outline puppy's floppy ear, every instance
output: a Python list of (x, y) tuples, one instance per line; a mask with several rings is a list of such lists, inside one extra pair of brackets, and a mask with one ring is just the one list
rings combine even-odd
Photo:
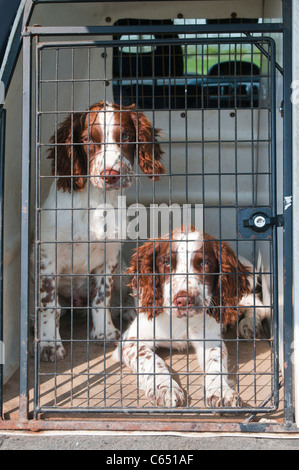
[(141, 170), (152, 179), (159, 180), (159, 175), (165, 173), (165, 169), (161, 161), (163, 152), (160, 145), (157, 140), (157, 138), (160, 134), (160, 129), (154, 129), (151, 123), (143, 113), (137, 112), (132, 112), (132, 118), (134, 122), (136, 130), (136, 136), (138, 147), (138, 160)]
[(159, 251), (160, 245), (159, 241), (151, 241), (146, 243), (137, 249), (136, 250), (131, 259), (130, 266), (127, 273), (133, 276), (129, 285), (132, 290), (138, 290), (137, 294), (139, 301), (139, 310), (147, 313), (148, 319), (152, 319), (156, 315), (162, 312), (163, 298), (160, 281), (160, 277), (157, 273), (156, 262), (156, 256)]
[[(72, 187), (76, 191), (82, 191), (87, 180), (81, 176), (87, 174), (87, 156), (82, 145), (77, 145), (82, 143), (82, 134), (87, 114), (85, 113), (72, 113), (62, 122), (55, 133), (51, 138), (49, 142), (56, 145), (49, 149), (49, 153), (48, 158), (52, 160), (52, 174), (56, 176), (60, 175), (64, 178), (58, 178), (57, 185), (58, 189), (66, 190), (70, 192)], [(72, 176), (72, 178), (68, 178), (65, 176)], [(73, 177), (77, 175), (79, 177)]]
[(223, 324), (231, 324), (237, 322), (238, 308), (238, 303), (244, 295), (249, 294), (251, 291), (249, 277), (250, 275), (249, 268), (244, 265), (237, 259), (235, 254), (231, 247), (225, 242), (219, 242), (215, 241), (213, 244), (216, 258), (217, 258), (219, 266), (219, 275), (215, 293), (213, 300), (216, 307), (215, 316), (220, 320), (220, 310), (222, 310), (222, 320)]

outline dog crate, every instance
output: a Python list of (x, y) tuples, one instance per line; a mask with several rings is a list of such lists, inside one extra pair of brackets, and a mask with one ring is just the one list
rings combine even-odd
[[(8, 311), (16, 299), (4, 299), (3, 318), (3, 342), (13, 358), (17, 345), (10, 330), (15, 320), (19, 333), (20, 360), (17, 372), (12, 358), (2, 389), (2, 428), (43, 429), (180, 430), (285, 431), (296, 430), (293, 418), (292, 344), (291, 171), (289, 160), (291, 141), (289, 124), (291, 116), (289, 99), (291, 76), (290, 2), (239, 2), (221, 1), (159, 2), (158, 10), (155, 2), (79, 2), (42, 0), (25, 2), (22, 35), (22, 68), (22, 133), (21, 214), (13, 215), (7, 235), (21, 218), (21, 233), (14, 246), (14, 260), (6, 274), (9, 296), (16, 286), (20, 295), (20, 324)], [(132, 302), (128, 285), (131, 278), (127, 272), (134, 252), (151, 240), (153, 244), (182, 225), (194, 224), (220, 244), (228, 244), (238, 259), (246, 260), (253, 284), (253, 330), (250, 338), (240, 331), (242, 310), (237, 301), (233, 306), (237, 311), (237, 322), (225, 328), (223, 300), (213, 306), (220, 314), (220, 351), (228, 350), (228, 371), (221, 362), (219, 373), (222, 391), (224, 379), (241, 396), (242, 403), (217, 406), (207, 400), (206, 382), (211, 374), (206, 366), (200, 367), (187, 330), (184, 350), (175, 350), (176, 337), (166, 338), (167, 348), (156, 349), (155, 314), (153, 321), (153, 356), (164, 359), (170, 376), (186, 393), (186, 400), (178, 406), (149, 399), (141, 385), (144, 374), (137, 359), (136, 370), (132, 371), (121, 359), (116, 361), (114, 350), (127, 348), (125, 332), (136, 316), (143, 315), (138, 294), (136, 303)], [(90, 219), (100, 208), (91, 204), (92, 178), (89, 165), (79, 175), (87, 182), (79, 203), (72, 183), (69, 192), (61, 189), (63, 177), (75, 181), (74, 149), (85, 146), (88, 157), (93, 144), (88, 133), (86, 142), (76, 135), (75, 120), (82, 115), (89, 122), (92, 114), (91, 105), (103, 102), (98, 112), (105, 129), (111, 116), (111, 102), (121, 126), (127, 115), (133, 112), (136, 120), (136, 136), (129, 142), (138, 157), (142, 143), (139, 119), (143, 115), (159, 133), (158, 137), (152, 132), (146, 142), (154, 147), (152, 159), (157, 159), (157, 139), (163, 152), (162, 160), (165, 170), (162, 174), (145, 174), (135, 158), (130, 188), (120, 182), (116, 211), (126, 227), (116, 238), (91, 238)], [(93, 310), (90, 294), (99, 277), (104, 287), (103, 313), (107, 318), (111, 309), (114, 326), (120, 330), (120, 339), (92, 338)], [(41, 290), (50, 283), (54, 286), (52, 309), (56, 324), (60, 314), (60, 335), (67, 354), (61, 361), (57, 349), (46, 362), (42, 352), (50, 339), (41, 327), (43, 315), (49, 309)], [(71, 132), (71, 165), (65, 174), (57, 167), (57, 154), (67, 143), (58, 138), (60, 126), (69, 117)], [(118, 271), (113, 272), (114, 282), (110, 307), (108, 299), (110, 255), (120, 248)], [(102, 275), (90, 269), (93, 245), (103, 245)], [(77, 280), (84, 275), (88, 297), (83, 305), (77, 297)], [(70, 269), (63, 271), (58, 268), (65, 244), (68, 251)], [(83, 210), (86, 224), (83, 238), (76, 238), (77, 224)], [(66, 303), (59, 296), (59, 285), (68, 279), (69, 297)], [(51, 246), (51, 271), (44, 271), (43, 254)], [(8, 192), (13, 168), (7, 164), (5, 186)], [(267, 312), (258, 333), (257, 326), (261, 305)], [(87, 270), (73, 268), (84, 255), (87, 259)], [(121, 137), (117, 143), (123, 160), (126, 138)], [(198, 342), (208, 348), (210, 338), (205, 331)], [(61, 223), (68, 223), (68, 239), (60, 234)], [(160, 375), (154, 365), (149, 373), (154, 383)], [(4, 161), (15, 144), (8, 138)], [(9, 90), (19, 89), (15, 71)], [(209, 315), (208, 305), (200, 311), (205, 323)], [(51, 205), (45, 203), (51, 187), (54, 192)], [(103, 186), (104, 204), (109, 200), (109, 190)], [(6, 133), (12, 128), (12, 117), (7, 116)], [(54, 344), (61, 344), (57, 333), (50, 335)], [(222, 261), (217, 270), (221, 291)], [(111, 143), (110, 136), (101, 143), (105, 150)], [(99, 223), (111, 224), (106, 212)], [(141, 330), (134, 341), (138, 345), (143, 339)], [(170, 294), (170, 322), (174, 308)], [(155, 276), (155, 256), (152, 270), (146, 275)], [(4, 211), (4, 232), (9, 215)], [(58, 202), (58, 191), (67, 196)], [(52, 172), (48, 156), (52, 148)], [(240, 274), (236, 267), (231, 280)], [(203, 272), (203, 284), (207, 283), (208, 276)], [(181, 272), (180, 276), (190, 277), (190, 272)], [(137, 266), (137, 287), (141, 273)], [(153, 304), (146, 307), (156, 309), (155, 294)], [(51, 219), (50, 230), (43, 227)], [(204, 235), (203, 252), (208, 242)], [(3, 238), (8, 246), (14, 241)]]

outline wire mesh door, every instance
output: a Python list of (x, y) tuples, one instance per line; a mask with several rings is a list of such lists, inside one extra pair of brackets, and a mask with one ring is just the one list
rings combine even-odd
[(110, 42), (38, 43), (36, 58), (36, 206), (34, 257), (34, 331), (35, 412), (141, 412), (166, 413), (265, 412), (275, 410), (278, 403), (277, 277), (276, 240), (275, 61), (274, 42), (264, 38), (158, 38), (149, 35), (137, 39), (121, 36)]

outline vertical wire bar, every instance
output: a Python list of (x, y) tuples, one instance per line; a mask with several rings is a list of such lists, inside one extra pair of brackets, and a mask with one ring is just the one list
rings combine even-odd
[[(103, 396), (104, 406), (106, 407), (107, 372), (106, 369), (106, 337), (107, 331), (106, 327), (107, 303), (107, 299), (106, 295), (107, 291), (107, 244), (107, 226), (106, 228), (106, 234), (104, 233), (104, 290), (104, 329), (103, 352), (103, 373), (104, 391)], [(106, 170), (107, 150), (109, 144), (109, 140), (107, 143), (108, 134), (107, 129), (107, 94), (106, 85), (107, 73), (106, 60), (104, 60), (104, 105), (103, 109), (104, 117), (104, 136), (103, 140), (104, 144), (104, 175), (106, 174)], [(106, 207), (107, 201), (107, 191), (105, 181), (104, 182), (104, 204)]]
[[(235, 139), (235, 205), (238, 209), (239, 205), (238, 182), (238, 124), (237, 126), (238, 118), (238, 112), (236, 102), (237, 90), (235, 85), (234, 97), (235, 107), (234, 125)], [(239, 334), (239, 328), (238, 330), (239, 322), (239, 296), (238, 292), (239, 288), (238, 276), (236, 272), (236, 299), (237, 297), (236, 304), (237, 315), (236, 328), (236, 347), (237, 365), (236, 363), (237, 370), (236, 374), (237, 388), (239, 394), (239, 373), (240, 367)], [(236, 238), (236, 259), (238, 260), (239, 257), (239, 244)], [(237, 216), (236, 219), (236, 234), (238, 234), (238, 227)], [(237, 59), (236, 54), (236, 46), (235, 49), (235, 64)], [(237, 78), (235, 75), (235, 81)], [(237, 262), (238, 267), (238, 261)]]
[[(186, 231), (187, 238), (186, 243), (186, 249), (187, 283), (187, 308), (186, 329), (187, 327), (186, 336), (186, 365), (187, 393), (189, 397), (189, 387), (190, 389), (189, 378), (190, 373), (189, 370), (189, 362), (190, 358), (189, 347), (189, 308), (188, 304), (189, 288), (188, 257), (188, 248), (189, 228), (187, 224)], [(187, 91), (187, 73), (185, 70), (185, 75), (184, 79), (185, 81), (184, 85), (185, 91), (184, 99), (185, 113), (185, 187), (185, 197), (186, 203), (187, 205), (189, 200), (188, 193), (189, 188), (188, 183), (188, 167), (189, 169), (188, 160), (189, 155), (188, 152), (188, 114)], [(185, 48), (185, 63), (187, 63), (187, 53), (188, 49), (186, 43)]]
[[(217, 112), (218, 116), (218, 190), (219, 192), (218, 197), (219, 211), (218, 215), (219, 219), (219, 235), (220, 257), (220, 273), (222, 273), (223, 272), (222, 257), (222, 250), (221, 246), (222, 236), (222, 184), (221, 175), (220, 170), (221, 172), (221, 112), (220, 105), (218, 102), (218, 108)], [(220, 343), (220, 389), (221, 397), (223, 394), (223, 359), (222, 361), (223, 353), (223, 343), (221, 338)], [(223, 276), (220, 274), (220, 307), (220, 328), (222, 329), (223, 324), (222, 307), (222, 282)], [(218, 68), (219, 66), (220, 62), (220, 49), (221, 47), (219, 43), (218, 47)], [(220, 72), (219, 68), (218, 69), (218, 82), (220, 79)]]
[(41, 51), (39, 52), (36, 46), (36, 74), (35, 78), (36, 96), (36, 146), (35, 153), (36, 151), (35, 164), (36, 165), (35, 172), (35, 257), (34, 278), (35, 282), (34, 301), (34, 374), (35, 378), (34, 389), (34, 417), (36, 420), (37, 416), (36, 411), (40, 404), (39, 392), (40, 382), (40, 377), (39, 373), (40, 365), (39, 353), (38, 332), (38, 316), (40, 299), (39, 301), (40, 283), (40, 253), (41, 247), (40, 243), (41, 239), (40, 234), (40, 155), (41, 133), (40, 121), (41, 99), (40, 81), (41, 73)]
[[(172, 309), (172, 295), (173, 297), (172, 286), (173, 275), (172, 272), (172, 238), (173, 224), (170, 217), (170, 210), (169, 213), (169, 246), (170, 254), (169, 252), (170, 260), (170, 295), (169, 306), (168, 306), (170, 313), (169, 317), (170, 321), (170, 370), (173, 371), (173, 347), (172, 349), (173, 341), (173, 332)], [(169, 67), (168, 72), (168, 119), (169, 119), (168, 123), (169, 133), (168, 137), (169, 141), (169, 183), (168, 181), (169, 189), (169, 204), (172, 205), (172, 190), (171, 167), (171, 112), (171, 47), (169, 44), (168, 48), (169, 54), (168, 63)], [(172, 387), (171, 389), (171, 397), (172, 395)]]
[[(123, 364), (122, 360), (123, 340), (123, 331), (122, 316), (120, 313), (120, 333), (119, 346), (120, 376), (120, 398), (121, 406), (123, 406)], [(122, 108), (123, 104), (123, 92), (121, 84), (123, 79), (122, 77), (123, 73), (123, 62), (122, 64), (123, 52), (122, 47), (118, 47), (118, 53), (120, 57), (119, 68), (119, 103), (120, 109)], [(105, 54), (104, 55), (106, 61), (106, 48), (105, 50)], [(119, 270), (121, 273), (121, 268)]]
[[(255, 275), (256, 255), (256, 243), (254, 239), (253, 242), (253, 271), (252, 275), (253, 283), (253, 308), (254, 322), (253, 353), (254, 380), (254, 402), (256, 406), (257, 400), (257, 351), (256, 325), (256, 316), (255, 287), (256, 279)], [(254, 151), (254, 110), (252, 105), (250, 110), (251, 126), (251, 156), (252, 162), (251, 167), (252, 173), (252, 177), (251, 181), (252, 185), (252, 199), (251, 203), (253, 208), (255, 205), (255, 194), (257, 195), (258, 187), (257, 189), (258, 183), (257, 178), (254, 177), (255, 170)], [(252, 57), (253, 47), (251, 43), (251, 75), (253, 71), (252, 63), (253, 55)]]
[[(88, 175), (86, 183), (87, 187), (87, 240), (88, 244), (87, 255), (87, 306), (86, 329), (86, 338), (87, 360), (87, 406), (90, 407), (90, 346), (89, 337), (90, 315), (90, 278), (91, 274), (90, 265), (90, 176), (90, 145), (87, 145), (87, 175)], [(91, 103), (91, 90), (90, 81), (91, 77), (90, 70), (90, 48), (88, 48), (88, 68), (87, 66), (88, 74), (88, 109), (90, 109)], [(88, 111), (87, 115), (88, 127), (88, 142), (90, 141), (90, 137), (89, 132), (90, 132), (89, 121), (90, 114)]]
[[(173, 225), (171, 220), (170, 211), (169, 212), (169, 224), (168, 228), (169, 232), (169, 249), (170, 271), (170, 295), (169, 306), (168, 306), (170, 314), (169, 317), (169, 337), (170, 341), (169, 345), (170, 369), (171, 372), (170, 377), (170, 395), (172, 398), (172, 383), (171, 378), (173, 367), (173, 356), (172, 341), (173, 339), (172, 324), (172, 263), (171, 251), (172, 245), (172, 238), (171, 234), (173, 229)], [(168, 70), (167, 74), (163, 74), (163, 105), (166, 106), (166, 101), (167, 93), (168, 91), (168, 126), (170, 131), (171, 125), (171, 62), (172, 57), (171, 54), (171, 45), (166, 46), (163, 49), (163, 53), (168, 47)], [(170, 193), (171, 189), (168, 181), (169, 197), (169, 203), (170, 201)], [(168, 81), (168, 86), (167, 88), (166, 81), (166, 76)], [(174, 106), (176, 102), (176, 98), (174, 99)], [(174, 68), (175, 70), (175, 63)]]
[[(119, 325), (120, 337), (121, 339), (123, 326), (122, 322), (123, 316), (123, 298), (122, 294), (123, 284), (123, 248), (126, 247), (126, 239), (124, 240), (122, 239), (123, 231), (123, 210), (124, 210), (122, 202), (118, 208), (118, 217), (120, 217), (120, 226), (118, 226), (118, 235), (117, 235), (119, 242), (119, 276), (119, 307), (118, 311), (119, 319)], [(122, 179), (123, 148), (124, 143), (123, 140), (123, 107), (121, 99), (119, 103), (120, 111), (120, 197), (119, 201), (122, 201), (123, 191), (122, 184), (123, 178)], [(121, 405), (123, 404), (122, 395), (122, 390), (120, 396)]]
[[(256, 207), (255, 206), (257, 202), (258, 188), (258, 176), (255, 176), (255, 169), (258, 165), (255, 165), (254, 138), (254, 127), (255, 123), (254, 118), (254, 112), (260, 114), (260, 108), (256, 111), (254, 110), (253, 103), (253, 49), (254, 45), (251, 44), (250, 52), (251, 62), (251, 66), (250, 70), (251, 74), (250, 80), (251, 86), (250, 106), (251, 116), (251, 141), (252, 175), (252, 207)], [(257, 362), (256, 355), (257, 357), (256, 344), (256, 316), (257, 312), (256, 307), (256, 262), (257, 258), (256, 251), (256, 242), (257, 241), (253, 240), (253, 271), (252, 275), (253, 283), (253, 303), (254, 325), (254, 338), (253, 342), (254, 352), (254, 396), (255, 406), (257, 403), (257, 375), (256, 370)], [(256, 132), (259, 133), (259, 119), (257, 119), (257, 127)], [(258, 134), (256, 139), (257, 143), (256, 145), (258, 149), (259, 144), (258, 139)]]
[[(57, 185), (56, 183), (55, 199), (56, 197), (55, 206), (55, 328), (54, 336), (55, 338), (54, 342), (55, 346), (54, 369), (54, 392), (55, 396), (54, 401), (55, 405), (57, 405), (57, 359), (56, 355), (57, 335), (57, 327), (56, 329), (57, 321), (58, 307), (59, 303), (58, 298), (58, 287), (59, 279), (57, 275), (58, 271), (58, 235), (58, 194)], [(55, 54), (55, 111), (57, 116), (58, 110), (58, 71), (59, 55), (59, 51), (60, 50), (56, 49)], [(56, 144), (57, 154), (59, 150)], [(73, 181), (71, 178), (71, 185)], [(56, 165), (57, 163), (57, 157), (56, 159)], [(57, 178), (55, 182), (58, 182)], [(60, 314), (61, 316), (61, 309)]]
[[(250, 104), (252, 116), (252, 150), (251, 148), (252, 156), (252, 185), (253, 189), (252, 198), (252, 207), (256, 207), (258, 202), (259, 161), (259, 156), (260, 154), (259, 149), (260, 145), (261, 107), (261, 100), (259, 97), (258, 105), (258, 109), (254, 109), (253, 87), (253, 83), (254, 71), (253, 72), (254, 56), (255, 56), (254, 49), (255, 45), (251, 42), (251, 48), (250, 52), (251, 58), (251, 78), (250, 76), (251, 89)], [(257, 257), (256, 242), (254, 239), (252, 242), (254, 251), (253, 256), (253, 290), (254, 312), (254, 331), (255, 333), (256, 319), (256, 265)], [(256, 133), (257, 135), (255, 140), (256, 142), (256, 152), (254, 146), (254, 113), (257, 114), (256, 119)], [(264, 56), (260, 53), (260, 75), (262, 71), (262, 60)], [(268, 74), (269, 77), (269, 55), (267, 55)], [(270, 169), (270, 163), (268, 160), (268, 172)], [(268, 79), (268, 91), (269, 89), (269, 78)], [(268, 141), (270, 145), (270, 140), (268, 135)], [(267, 120), (271, 119), (270, 114)], [(268, 123), (268, 130), (269, 128), (269, 121)], [(254, 394), (255, 398), (256, 396), (255, 392)], [(256, 404), (256, 398), (255, 401)]]
[[(136, 253), (137, 259), (137, 328), (136, 349), (137, 367), (136, 371), (137, 375), (137, 395), (136, 402), (138, 407), (140, 403), (140, 393), (139, 389), (140, 385), (139, 374), (139, 330), (140, 326), (139, 317), (140, 312), (139, 293), (139, 243), (137, 243)], [(139, 125), (138, 110), (136, 110), (136, 170), (135, 174), (138, 175), (139, 151)], [(136, 58), (135, 70), (136, 78), (136, 99), (137, 107), (138, 109), (139, 97), (138, 71), (139, 60), (138, 51), (137, 49)], [(140, 178), (136, 176), (136, 191), (137, 205), (139, 202), (139, 192)], [(129, 75), (133, 78), (133, 73)]]
[[(6, 111), (3, 107), (0, 110), (0, 179), (0, 343), (0, 389), (0, 421), (3, 417), (3, 365), (5, 358), (4, 342), (3, 333), (3, 313), (4, 315), (3, 306), (3, 252), (4, 219), (4, 188), (5, 180), (4, 182), (5, 159), (5, 140), (6, 118)], [(3, 353), (3, 357), (1, 357), (1, 353)]]
[[(154, 390), (156, 390), (156, 323), (155, 319), (156, 315), (156, 309), (154, 308), (154, 317), (153, 316), (154, 326), (153, 330), (154, 334), (154, 359), (153, 363), (154, 385)], [(152, 81), (154, 85), (155, 71), (155, 56), (156, 50), (152, 47), (151, 61), (152, 59)], [(155, 178), (154, 176), (152, 180), (153, 202), (153, 207), (155, 207), (156, 195), (156, 191)], [(154, 163), (155, 159), (154, 134), (154, 129), (152, 135), (152, 147), (153, 149), (152, 162), (153, 174), (155, 167)], [(155, 121), (154, 96), (154, 92), (153, 95), (152, 100), (153, 120), (152, 119), (153, 130), (155, 127)], [(156, 266), (155, 245), (154, 246), (153, 267), (153, 271), (154, 277), (156, 274)], [(156, 306), (156, 283), (155, 281), (153, 286), (154, 292), (154, 307)], [(163, 52), (160, 53), (163, 54)], [(158, 231), (157, 234), (158, 236)]]
[[(73, 356), (73, 332), (74, 324), (73, 326), (74, 310), (74, 183), (73, 185), (74, 179), (72, 179), (71, 190), (71, 229), (71, 300), (71, 310), (70, 308), (71, 317), (70, 345), (70, 394), (71, 406), (73, 406), (73, 377), (74, 373)], [(74, 47), (71, 50), (71, 111), (74, 117), (74, 52)], [(73, 160), (72, 165), (72, 174), (74, 174), (74, 151), (72, 151)], [(74, 138), (74, 129), (72, 129), (73, 140)], [(74, 118), (73, 120), (73, 127), (74, 125)]]
[[(202, 187), (202, 204), (203, 208), (202, 215), (202, 227), (203, 249), (205, 246), (204, 236), (205, 230), (205, 176), (204, 178), (205, 168), (204, 160), (205, 152), (205, 131), (204, 124), (205, 120), (204, 118), (205, 114), (204, 107), (204, 88), (202, 85), (201, 92), (201, 99), (202, 109), (201, 118), (202, 120), (201, 125), (202, 139), (201, 148), (202, 158), (201, 171), (202, 175), (201, 179)], [(205, 347), (206, 325), (206, 309), (203, 316), (203, 337), (201, 338), (203, 354), (203, 369), (202, 373), (203, 393), (203, 401), (205, 406), (207, 405), (206, 394), (206, 379), (205, 356)], [(201, 76), (203, 82), (204, 72), (204, 43), (201, 46)]]
[[(168, 62), (168, 115), (168, 137), (169, 141), (168, 145), (169, 149), (169, 161), (168, 165), (169, 170), (168, 172), (170, 176), (168, 181), (169, 197), (169, 205), (172, 205), (172, 190), (171, 167), (171, 113), (171, 47), (169, 44), (168, 49), (169, 53)], [(172, 310), (172, 280), (173, 276), (172, 271), (172, 238), (171, 234), (174, 227), (169, 216), (169, 239), (170, 273), (170, 298), (168, 307), (170, 312), (169, 318), (170, 324), (170, 370), (172, 371), (173, 367), (172, 362), (172, 347), (173, 333)], [(172, 396), (172, 390), (171, 393)]]
[(20, 396), (19, 413), (19, 418), (20, 422), (27, 421), (28, 417), (28, 322), (29, 300), (29, 223), (30, 207), (29, 203), (30, 199), (30, 172), (31, 130), (31, 36), (24, 36), (23, 41), (23, 105), (22, 114), (23, 118), (22, 137), (22, 170), (21, 217), (21, 264), (20, 271), (21, 275), (20, 324), (20, 383), (19, 392)]

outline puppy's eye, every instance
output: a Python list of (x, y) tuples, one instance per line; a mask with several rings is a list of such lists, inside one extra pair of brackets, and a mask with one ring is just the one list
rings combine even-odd
[(209, 261), (205, 260), (207, 261), (201, 261), (200, 263), (200, 267), (205, 268), (209, 267), (210, 264)]
[(164, 259), (164, 261), (163, 262), (166, 267), (170, 267), (170, 259)]
[(129, 133), (124, 132), (121, 136), (122, 142), (126, 142), (130, 140), (131, 137)]

